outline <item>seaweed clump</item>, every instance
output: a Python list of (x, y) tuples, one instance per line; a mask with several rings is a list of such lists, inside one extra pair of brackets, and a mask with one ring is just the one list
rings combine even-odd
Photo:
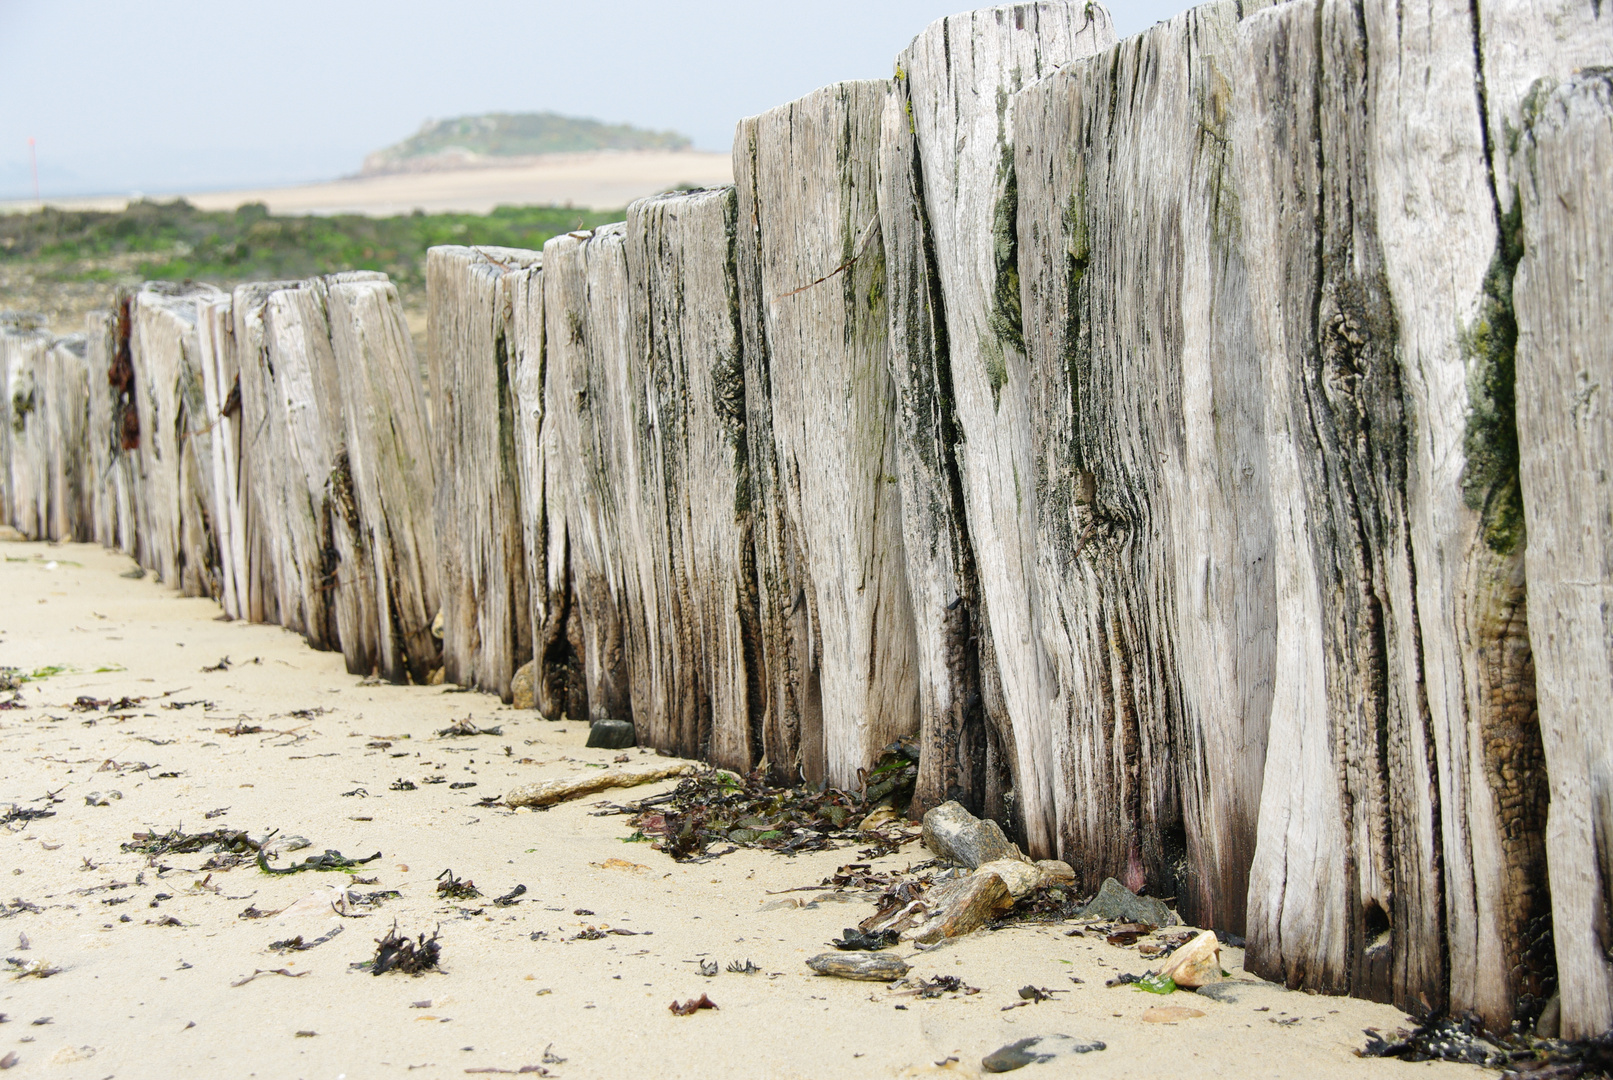
[[(761, 848), (787, 854), (827, 850), (844, 841), (882, 841), (890, 850), (917, 836), (875, 831), (889, 825), (907, 824), (897, 812), (877, 825), (866, 820), (879, 806), (905, 807), (911, 799), (917, 771), (917, 753), (907, 739), (887, 747), (872, 770), (860, 773), (862, 790), (853, 792), (833, 788), (777, 787), (767, 784), (759, 770), (745, 777), (712, 768), (684, 780), (672, 792), (604, 811), (628, 814), (637, 831), (629, 840), (646, 840), (678, 861), (719, 856), (742, 847)], [(726, 842), (730, 847), (711, 853), (710, 846)]]

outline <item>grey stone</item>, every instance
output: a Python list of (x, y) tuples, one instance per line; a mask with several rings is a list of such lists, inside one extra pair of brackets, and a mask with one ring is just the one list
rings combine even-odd
[(955, 801), (948, 801), (933, 808), (923, 816), (922, 843), (935, 856), (974, 870), (986, 863), (1002, 859), (1024, 859), (1016, 845), (1008, 840), (996, 822), (977, 818)]
[(1097, 895), (1078, 912), (1078, 917), (1107, 919), (1115, 921), (1145, 923), (1156, 926), (1172, 925), (1176, 921), (1174, 915), (1162, 901), (1149, 897), (1139, 897), (1113, 878), (1108, 878), (1103, 883)]
[(1016, 1070), (1031, 1064), (1046, 1063), (1060, 1057), (1072, 1056), (1106, 1049), (1106, 1044), (1097, 1040), (1078, 1040), (1066, 1035), (1056, 1034), (1025, 1038), (999, 1048), (982, 1060), (982, 1067), (987, 1072), (998, 1073)]
[(630, 721), (609, 719), (604, 719), (593, 722), (585, 745), (590, 748), (621, 749), (636, 746), (636, 738), (633, 725)]
[(1197, 996), (1209, 998), (1222, 1003), (1231, 1004), (1235, 1003), (1239, 1000), (1238, 987), (1237, 983), (1232, 981), (1223, 981), (1207, 984), (1196, 989)]

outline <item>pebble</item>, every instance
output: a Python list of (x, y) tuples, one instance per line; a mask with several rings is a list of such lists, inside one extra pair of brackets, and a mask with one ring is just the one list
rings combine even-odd
[(636, 737), (631, 721), (612, 719), (601, 719), (592, 724), (586, 744), (588, 748), (619, 749), (629, 748), (636, 745)]
[(922, 844), (938, 857), (973, 870), (986, 863), (1002, 859), (1024, 860), (1018, 848), (1008, 840), (996, 822), (977, 818), (956, 801), (948, 801), (933, 808), (923, 816)]
[(1171, 978), (1179, 988), (1194, 989), (1221, 981), (1220, 946), (1214, 931), (1204, 931), (1174, 951), (1159, 972), (1160, 976)]
[(1078, 912), (1078, 917), (1122, 922), (1145, 923), (1155, 926), (1167, 926), (1177, 922), (1176, 917), (1163, 902), (1155, 898), (1138, 896), (1112, 877), (1104, 881), (1096, 897)]

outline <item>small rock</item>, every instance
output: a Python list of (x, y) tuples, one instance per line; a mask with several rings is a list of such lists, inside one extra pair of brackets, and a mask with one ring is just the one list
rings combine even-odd
[(905, 976), (910, 969), (908, 964), (899, 957), (888, 953), (872, 952), (841, 952), (821, 954), (811, 958), (805, 962), (817, 974), (857, 980), (891, 982)]
[(1535, 1026), (1535, 1035), (1540, 1038), (1558, 1038), (1560, 1034), (1561, 1006), (1560, 993), (1554, 993), (1544, 1008)]
[(1105, 919), (1119, 922), (1146, 923), (1155, 926), (1171, 925), (1176, 921), (1175, 916), (1162, 901), (1149, 897), (1139, 897), (1113, 878), (1107, 878), (1095, 898), (1078, 912), (1078, 917)]
[(955, 801), (948, 801), (933, 808), (923, 816), (922, 844), (938, 857), (974, 870), (986, 863), (1002, 859), (1024, 859), (1017, 847), (1008, 840), (996, 822), (977, 818)]
[(1205, 931), (1175, 950), (1159, 973), (1161, 978), (1170, 977), (1179, 988), (1194, 989), (1221, 981), (1220, 945), (1214, 931)]
[(630, 721), (610, 719), (603, 719), (594, 722), (591, 726), (589, 735), (585, 745), (590, 748), (621, 749), (636, 746), (636, 738), (633, 725)]
[(444, 685), (445, 679), (445, 668), (440, 667), (431, 670), (427, 678), (427, 685), (437, 686)]
[(1015, 859), (1000, 859), (980, 865), (975, 874), (993, 873), (1000, 877), (1012, 898), (1016, 901), (1029, 894), (1042, 883), (1042, 872), (1033, 864)]
[(1078, 1040), (1066, 1035), (1056, 1034), (1025, 1038), (1000, 1048), (982, 1059), (982, 1067), (987, 1072), (998, 1073), (1016, 1070), (1031, 1064), (1046, 1063), (1060, 1057), (1072, 1056), (1106, 1049), (1106, 1044), (1096, 1040)]
[(25, 535), (10, 525), (0, 525), (0, 542), (24, 542), (28, 539)]
[(443, 611), (439, 609), (432, 622), (430, 629), (432, 636), (438, 640), (442, 640), (444, 635), (444, 616)]
[(1076, 877), (1074, 869), (1067, 863), (1062, 860), (1037, 860), (1034, 864), (1041, 873), (1043, 886), (1069, 886), (1075, 883)]
[(974, 874), (947, 882), (934, 888), (924, 899), (932, 915), (910, 935), (918, 944), (932, 945), (945, 939), (962, 936), (976, 930), (992, 918), (1013, 908), (1013, 899), (1003, 879), (993, 872)]
[(512, 708), (528, 710), (535, 708), (534, 670), (534, 661), (528, 661), (516, 670), (511, 680)]

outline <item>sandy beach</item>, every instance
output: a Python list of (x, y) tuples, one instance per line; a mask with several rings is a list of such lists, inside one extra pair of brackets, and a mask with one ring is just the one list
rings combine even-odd
[[(680, 185), (715, 186), (732, 183), (732, 160), (730, 154), (699, 151), (631, 151), (547, 155), (544, 161), (508, 167), (486, 167), (347, 178), (314, 184), (215, 192), (147, 194), (148, 198), (165, 201), (181, 196), (201, 210), (230, 211), (246, 203), (263, 202), (274, 215), (362, 214), (376, 217), (410, 213), (414, 210), (484, 214), (501, 205), (560, 205), (602, 210), (622, 208), (634, 200)], [(129, 196), (49, 198), (45, 203), (58, 209), (120, 211), (131, 201)], [(34, 201), (0, 202), (0, 213), (32, 211)]]
[[(14, 1053), (16, 1077), (442, 1077), (519, 1072), (560, 1077), (794, 1077), (977, 1076), (983, 1056), (1016, 1039), (1057, 1033), (1105, 1044), (1105, 1049), (1026, 1068), (1021, 1076), (1385, 1077), (1482, 1074), (1477, 1068), (1356, 1058), (1368, 1026), (1392, 1031), (1407, 1019), (1390, 1006), (1285, 991), (1244, 974), (1240, 950), (1222, 952), (1234, 985), (1219, 1001), (1182, 991), (1164, 998), (1104, 981), (1149, 966), (1139, 953), (1054, 923), (981, 932), (923, 953), (901, 945), (915, 978), (952, 974), (979, 992), (923, 999), (882, 984), (814, 976), (803, 962), (873, 910), (865, 896), (780, 891), (815, 885), (857, 856), (854, 847), (793, 857), (752, 850), (683, 865), (628, 837), (626, 818), (597, 815), (599, 795), (538, 812), (476, 805), (531, 780), (646, 765), (653, 754), (585, 749), (582, 724), (549, 721), (455, 689), (369, 685), (285, 629), (221, 621), (212, 601), (180, 598), (150, 577), (130, 579), (131, 561), (90, 545), (0, 544), (0, 664), (42, 674), (20, 690), (25, 707), (0, 711), (1, 801), (54, 815), (6, 826), (1, 891), (0, 1059)], [(204, 869), (212, 855), (122, 851), (137, 832), (270, 831), (276, 867), (331, 849), (370, 861), (352, 872), (267, 876), (248, 859), (231, 869)], [(394, 923), (403, 935), (440, 932), (442, 973), (372, 975), (359, 968)], [(439, 900), (438, 876), (447, 870), (479, 887), (481, 899)], [(897, 869), (929, 858), (916, 840), (873, 866)], [(357, 895), (386, 894), (337, 915), (330, 906), (333, 885)], [(501, 734), (443, 738), (435, 732), (465, 718)], [(755, 964), (757, 973), (700, 976), (700, 962)], [(676, 1017), (667, 1006), (704, 994), (719, 1008)], [(619, 803), (670, 788), (669, 782), (604, 795)], [(1061, 991), (1042, 1003), (1023, 1004), (1019, 987)], [(301, 937), (312, 949), (274, 952), (270, 943)], [(115, 704), (77, 712), (81, 696)], [(280, 850), (291, 837), (307, 838), (308, 848)], [(510, 907), (492, 900), (526, 886)]]

